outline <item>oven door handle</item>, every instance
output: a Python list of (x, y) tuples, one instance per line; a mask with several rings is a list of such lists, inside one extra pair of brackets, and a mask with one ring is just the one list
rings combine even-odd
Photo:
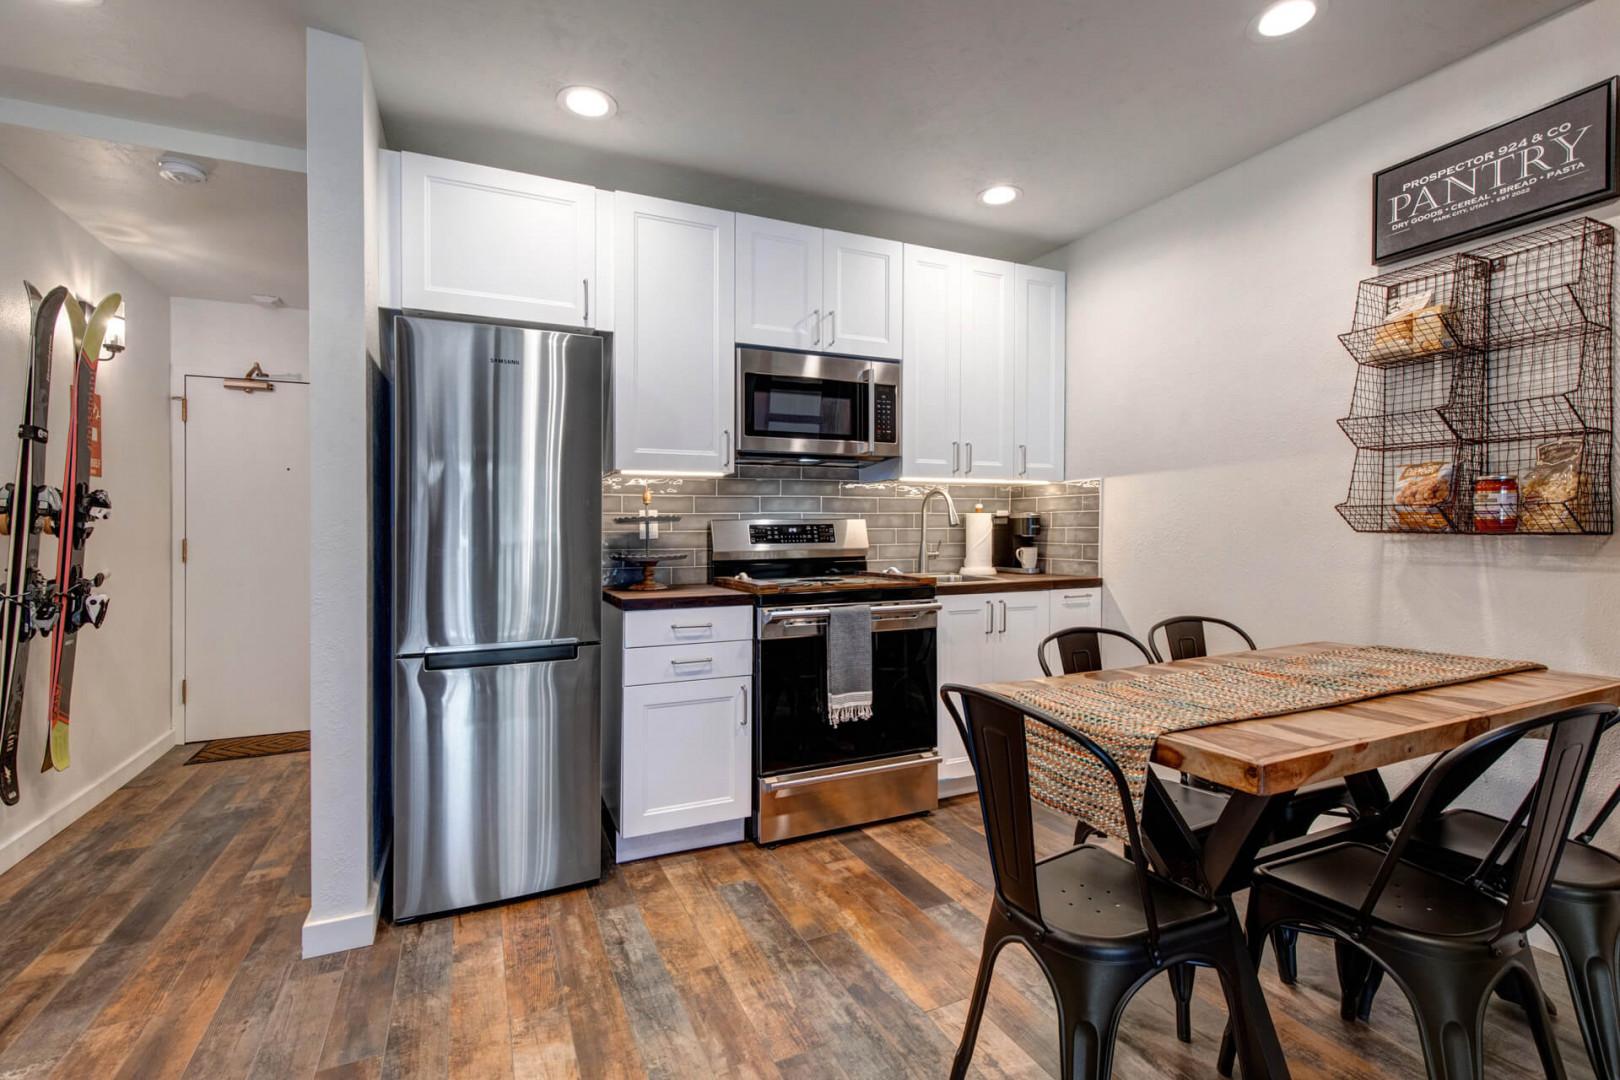
[(860, 776), (873, 775), (915, 768), (932, 763), (938, 764), (942, 759), (936, 751), (899, 761), (896, 761), (860, 768), (813, 776), (791, 779), (762, 778), (761, 785), (764, 792), (782, 791), (840, 781)]
[[(892, 615), (924, 614), (942, 610), (942, 605), (937, 602), (918, 602), (871, 607), (871, 615), (874, 622), (882, 620)], [(768, 609), (763, 612), (762, 625), (788, 619), (824, 619), (830, 617), (830, 609), (825, 607), (818, 608), (788, 608)]]

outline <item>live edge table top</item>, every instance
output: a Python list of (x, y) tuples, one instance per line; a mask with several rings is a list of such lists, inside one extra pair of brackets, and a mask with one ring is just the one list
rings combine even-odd
[[(1208, 726), (1166, 734), (1157, 739), (1154, 762), (1251, 795), (1274, 795), (1317, 782), (1388, 766), (1450, 749), (1474, 736), (1517, 720), (1547, 715), (1576, 705), (1600, 703), (1620, 704), (1620, 677), (1538, 670), (1492, 677), (1444, 687), (1391, 694), (1350, 704)], [(1206, 658), (1064, 676), (1042, 681), (1148, 678), (1165, 671), (1221, 663), (1221, 655)], [(1235, 654), (1241, 656), (1287, 656), (1346, 647), (1340, 643), (1316, 642)], [(986, 687), (1004, 693), (1008, 683)]]

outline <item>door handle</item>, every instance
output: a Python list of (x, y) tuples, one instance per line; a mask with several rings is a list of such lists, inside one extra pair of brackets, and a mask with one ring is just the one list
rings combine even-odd
[(1000, 632), (1005, 634), (1007, 630), (1007, 602), (1003, 600), (998, 602), (1000, 606), (1001, 620)]
[(971, 441), (965, 442), (967, 457), (967, 465), (964, 474), (971, 475), (973, 468), (973, 445)]
[(748, 689), (746, 685), (739, 688), (738, 694), (742, 707), (739, 711), (740, 718), (739, 725), (742, 728), (747, 728), (749, 723), (749, 711), (747, 707), (748, 693)]
[(723, 429), (722, 433), (724, 442), (724, 458), (722, 464), (722, 469), (729, 469), (731, 466), (732, 453), (731, 444), (731, 433), (729, 429)]
[(1020, 444), (1020, 459), (1021, 457), (1020, 476), (1027, 475), (1028, 460), (1027, 448), (1027, 444)]
[(952, 441), (952, 474), (959, 472), (960, 466), (960, 443), (956, 441)]
[(586, 325), (590, 325), (590, 304), (589, 279), (586, 278), (582, 280), (584, 295), (584, 304), (583, 321)]
[(830, 349), (836, 340), (836, 310), (828, 310), (828, 317), (830, 321), (830, 327), (827, 345)]
[(987, 600), (985, 603), (987, 615), (987, 624), (985, 634), (987, 636), (993, 633), (995, 625), (994, 612), (994, 602)]
[(811, 313), (811, 320), (814, 330), (813, 346), (819, 346), (821, 339), (821, 314), (820, 309), (814, 309)]
[(868, 392), (867, 399), (867, 416), (868, 424), (867, 439), (868, 453), (875, 453), (876, 441), (876, 407), (877, 403), (876, 386), (876, 370), (872, 365), (868, 365), (867, 369), (860, 374), (860, 381), (866, 384)]

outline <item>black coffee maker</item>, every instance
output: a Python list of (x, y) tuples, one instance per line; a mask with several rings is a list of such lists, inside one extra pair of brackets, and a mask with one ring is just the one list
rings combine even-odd
[[(1012, 573), (1037, 574), (1042, 572), (1037, 541), (1042, 528), (1040, 516), (1030, 513), (1014, 513), (1003, 519), (998, 515), (992, 531), (992, 562), (999, 572)], [(1021, 559), (1020, 551), (1026, 552)]]

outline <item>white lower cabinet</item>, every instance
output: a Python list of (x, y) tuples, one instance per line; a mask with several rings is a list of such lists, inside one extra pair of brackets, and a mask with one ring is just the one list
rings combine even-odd
[[(1036, 655), (1039, 643), (1051, 630), (1051, 594), (1043, 590), (986, 594), (942, 595), (938, 629), (938, 677), (940, 684), (973, 684), (1038, 677), (1041, 673)], [(973, 773), (962, 739), (948, 711), (940, 704), (938, 722), (941, 794), (953, 794), (973, 788)]]
[(627, 611), (604, 605), (603, 798), (615, 827), (616, 859), (621, 862), (742, 839), (745, 822), (752, 812), (752, 629), (748, 607)]
[(623, 837), (637, 837), (747, 818), (750, 811), (751, 739), (751, 678), (733, 677), (669, 684), (642, 685), (625, 688), (623, 714), (623, 784), (619, 827)]

